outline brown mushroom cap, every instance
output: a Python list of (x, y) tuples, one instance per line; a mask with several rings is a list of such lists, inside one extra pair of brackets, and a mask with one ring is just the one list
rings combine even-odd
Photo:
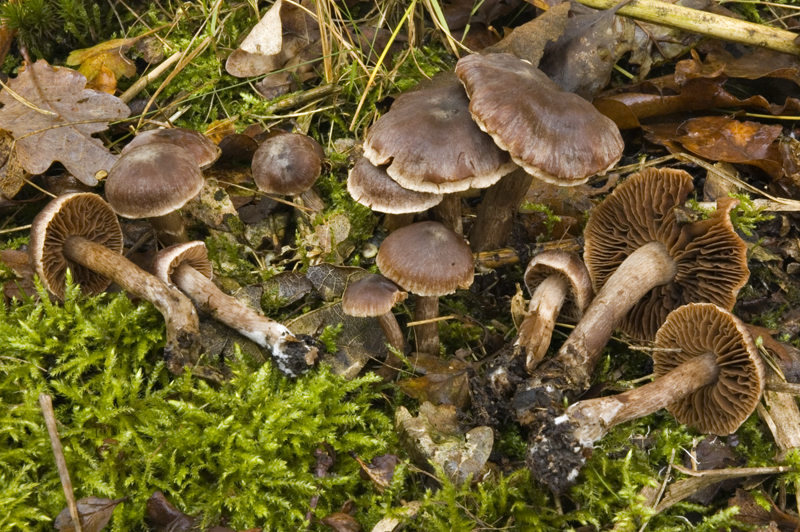
[(321, 173), (323, 156), (319, 155), (322, 151), (318, 143), (306, 135), (294, 133), (286, 133), (273, 136), (265, 140), (253, 155), (252, 170), (254, 180), (259, 189), (268, 193), (287, 195), (298, 195), (311, 188)]
[(64, 299), (65, 279), (67, 267), (71, 270), (74, 282), (80, 285), (85, 294), (96, 294), (102, 292), (111, 284), (111, 280), (79, 264), (64, 259), (62, 248), (65, 241), (71, 236), (80, 236), (104, 246), (117, 253), (123, 253), (123, 236), (117, 216), (107, 203), (98, 195), (91, 193), (74, 193), (61, 196), (53, 200), (36, 216), (31, 229), (30, 244), (31, 261), (46, 289), (60, 299)]
[(385, 166), (375, 167), (365, 156), (358, 160), (349, 174), (347, 185), (348, 191), (355, 201), (375, 211), (391, 214), (415, 213), (424, 211), (441, 203), (443, 195), (405, 189), (395, 181), (387, 174)]
[(656, 346), (663, 348), (680, 348), (680, 353), (659, 351), (653, 351), (654, 375), (659, 378), (688, 359), (711, 352), (716, 355), (719, 365), (719, 376), (715, 382), (701, 388), (693, 394), (671, 405), (667, 408), (678, 421), (694, 427), (701, 432), (723, 436), (734, 432), (755, 409), (764, 389), (764, 368), (754, 342), (745, 325), (730, 313), (712, 304), (704, 303), (693, 303), (682, 307), (672, 312), (656, 335)]
[(170, 284), (173, 271), (181, 264), (186, 263), (206, 277), (210, 279), (213, 277), (213, 267), (208, 258), (207, 250), (205, 244), (201, 241), (192, 241), (184, 243), (172, 245), (160, 251), (157, 255), (152, 265), (153, 274), (165, 283)]
[(566, 281), (570, 291), (561, 312), (574, 318), (579, 318), (591, 301), (593, 290), (590, 276), (585, 265), (577, 254), (559, 250), (547, 250), (540, 253), (533, 258), (526, 269), (524, 276), (524, 281), (530, 293), (533, 294), (539, 284), (551, 275), (558, 275)]
[(106, 198), (116, 213), (123, 217), (136, 219), (163, 216), (179, 209), (199, 193), (205, 183), (202, 174), (194, 158), (185, 149), (170, 143), (150, 143), (132, 149), (118, 160), (109, 172), (105, 188)]
[(574, 94), (564, 92), (544, 74), (532, 65), (510, 54), (473, 55), (459, 59), (455, 70), (465, 87), (470, 99), (469, 109), (480, 128), (491, 135), (499, 147), (509, 152), (514, 162), (539, 179), (558, 185), (576, 185), (584, 183), (591, 175), (608, 171), (620, 158), (625, 147), (619, 131), (613, 121), (601, 114), (587, 101)]
[(447, 227), (437, 222), (428, 221), (412, 224), (398, 229), (389, 235), (383, 242), (376, 257), (376, 262), (382, 274), (410, 292), (423, 296), (440, 296), (454, 293), (458, 288), (467, 289), (472, 283), (474, 275), (473, 257), (470, 249), (464, 240)]
[(408, 294), (400, 289), (391, 281), (382, 275), (376, 274), (370, 274), (349, 284), (344, 292), (342, 302), (342, 309), (345, 314), (357, 317), (377, 317), (389, 313), (396, 304), (405, 300)]
[(122, 151), (120, 155), (124, 155), (136, 147), (151, 143), (171, 143), (183, 148), (193, 156), (201, 170), (209, 167), (219, 158), (221, 151), (213, 142), (204, 135), (197, 131), (185, 128), (170, 128), (168, 129), (157, 129), (140, 132), (134, 138)]
[(473, 120), (469, 112), (469, 101), (462, 86), (453, 84), (404, 94), (396, 99), (389, 112), (382, 116), (370, 130), (364, 144), (364, 155), (375, 166), (388, 164), (387, 173), (404, 188), (423, 192), (442, 193), (462, 191), (471, 188), (484, 188), (493, 184), (516, 167), (509, 158)]
[(732, 309), (739, 289), (746, 283), (749, 276), (746, 257), (746, 245), (735, 232), (728, 212), (738, 203), (731, 198), (718, 200), (718, 209), (711, 214), (709, 219), (681, 225), (676, 222), (674, 208), (683, 205), (693, 187), (691, 176), (684, 171), (671, 169), (647, 169), (630, 177), (593, 210), (584, 234), (586, 240), (584, 259), (597, 293), (628, 255), (648, 242), (657, 241), (662, 243), (677, 264), (677, 274), (670, 283), (656, 287), (636, 303), (623, 319), (619, 328), (633, 337), (651, 340), (671, 311), (688, 303), (710, 302), (728, 310)]

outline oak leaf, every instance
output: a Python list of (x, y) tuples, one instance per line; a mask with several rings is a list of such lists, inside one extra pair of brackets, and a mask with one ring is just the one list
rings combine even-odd
[(71, 69), (51, 66), (41, 59), (31, 66), (27, 65), (14, 80), (10, 80), (7, 87), (0, 94), (0, 102), (6, 105), (0, 110), (0, 127), (11, 132), (16, 140), (16, 152), (23, 168), (31, 174), (42, 174), (56, 160), (61, 162), (74, 176), (87, 185), (93, 186), (97, 184), (96, 174), (101, 171), (108, 171), (117, 159), (98, 139), (92, 138), (92, 134), (108, 129), (108, 122), (129, 117), (130, 108), (114, 96), (97, 91), (85, 89), (86, 79), (83, 75)]

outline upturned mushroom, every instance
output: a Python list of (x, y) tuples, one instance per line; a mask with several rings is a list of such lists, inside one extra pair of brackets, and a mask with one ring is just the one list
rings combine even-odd
[(535, 477), (557, 492), (562, 492), (575, 481), (588, 450), (613, 427), (621, 423), (639, 418), (665, 407), (681, 423), (687, 424), (702, 433), (723, 436), (733, 433), (755, 409), (764, 390), (765, 372), (759, 353), (746, 326), (729, 312), (709, 303), (693, 303), (681, 307), (671, 313), (656, 335), (653, 356), (655, 381), (621, 394), (582, 401), (571, 405), (563, 416), (555, 419), (553, 424), (543, 425), (532, 439), (527, 458), (528, 464)]
[(592, 299), (593, 291), (589, 273), (580, 257), (573, 253), (557, 250), (549, 250), (536, 255), (529, 264), (525, 272), (524, 281), (532, 295), (526, 315), (519, 328), (519, 335), (515, 345), (524, 347), (526, 354), (526, 369), (531, 373), (543, 358), (550, 344), (556, 318), (562, 310), (572, 318), (579, 320)]
[[(584, 260), (592, 278), (596, 294), (581, 320), (555, 356), (537, 367), (532, 378), (515, 395), (515, 409), (521, 423), (543, 422), (559, 415), (561, 394), (573, 398), (588, 387), (597, 359), (617, 326), (636, 339), (651, 340), (670, 312), (680, 306), (694, 302), (711, 302), (727, 310), (732, 309), (737, 293), (749, 277), (745, 244), (732, 227), (729, 212), (738, 202), (733, 199), (719, 200), (717, 209), (707, 219), (681, 225), (676, 219), (675, 208), (683, 205), (693, 187), (691, 176), (684, 171), (669, 169), (647, 169), (630, 177), (595, 208), (586, 227)], [(553, 411), (546, 414), (543, 405), (553, 405)]]
[(147, 273), (122, 256), (122, 232), (115, 213), (101, 197), (92, 193), (72, 193), (54, 199), (37, 215), (32, 225), (30, 245), (31, 261), (44, 286), (59, 299), (63, 299), (67, 268), (72, 271), (73, 278), (87, 294), (97, 294), (115, 282), (125, 290), (152, 303), (165, 317), (167, 338), (164, 354), (168, 367), (172, 373), (181, 373), (185, 366), (194, 366), (202, 350), (200, 339), (198, 316), (190, 300), (178, 290), (170, 287), (152, 275)]
[(348, 192), (355, 201), (377, 212), (385, 213), (384, 226), (390, 232), (411, 223), (415, 213), (422, 212), (439, 204), (443, 198), (442, 194), (415, 191), (404, 188), (389, 176), (385, 166), (374, 166), (367, 158), (362, 157), (355, 164), (348, 175), (347, 186)]
[[(407, 298), (407, 292), (400, 290), (397, 285), (382, 275), (376, 274), (369, 274), (349, 284), (345, 290), (342, 300), (342, 309), (345, 314), (357, 317), (376, 317), (389, 345), (394, 349), (402, 353), (405, 345), (404, 337), (396, 318), (392, 312), (393, 307)], [(389, 352), (384, 363), (378, 374), (386, 380), (393, 378), (399, 369), (400, 360), (393, 353)]]
[(213, 270), (204, 242), (194, 241), (168, 247), (159, 252), (153, 262), (152, 268), (155, 275), (166, 284), (176, 286), (192, 300), (200, 310), (209, 314), (219, 321), (232, 328), (259, 345), (269, 349), (276, 364), (283, 373), (291, 377), (296, 377), (308, 370), (317, 360), (317, 349), (309, 346), (297, 338), (283, 325), (262, 315), (221, 291), (212, 281)]
[(165, 245), (188, 241), (188, 236), (179, 209), (200, 192), (205, 183), (200, 168), (192, 155), (182, 148), (172, 143), (149, 143), (134, 148), (119, 158), (110, 171), (106, 181), (105, 192), (107, 200), (116, 213), (123, 217), (133, 219), (148, 218), (159, 240)]
[[(437, 222), (430, 221), (415, 223), (399, 229), (390, 234), (383, 242), (376, 257), (376, 263), (383, 275), (415, 295), (415, 321), (429, 321), (438, 317), (438, 297), (454, 293), (459, 288), (466, 289), (471, 285), (474, 277), (473, 256), (464, 240), (447, 227)], [(439, 353), (438, 323), (430, 322), (416, 326), (417, 342), (417, 351), (435, 355)]]
[(470, 98), (469, 110), (478, 126), (492, 137), (498, 146), (509, 153), (513, 161), (522, 168), (507, 175), (489, 189), (479, 210), (470, 238), (472, 250), (478, 252), (502, 246), (510, 233), (515, 213), (531, 182), (531, 176), (561, 186), (579, 185), (593, 175), (607, 171), (620, 159), (624, 146), (619, 130), (612, 121), (600, 113), (588, 102), (577, 95), (565, 92), (534, 66), (510, 54), (501, 53), (484, 55), (474, 54), (460, 58), (455, 71)]

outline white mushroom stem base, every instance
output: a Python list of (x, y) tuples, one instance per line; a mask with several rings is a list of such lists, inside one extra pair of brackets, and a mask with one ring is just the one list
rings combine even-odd
[(187, 232), (179, 211), (177, 210), (162, 216), (152, 217), (148, 219), (158, 240), (165, 246), (188, 242), (189, 240)]
[(167, 342), (165, 348), (165, 359), (169, 370), (176, 374), (182, 373), (185, 366), (194, 366), (197, 362), (202, 349), (200, 338), (198, 317), (192, 302), (178, 290), (170, 287), (154, 276), (146, 272), (121, 255), (100, 244), (79, 236), (70, 236), (63, 244), (64, 257), (112, 280), (128, 292), (150, 302), (163, 314), (166, 324)]
[(561, 493), (574, 484), (594, 442), (603, 437), (611, 427), (623, 422), (645, 416), (673, 403), (716, 381), (719, 371), (715, 354), (711, 352), (692, 358), (653, 382), (637, 389), (613, 396), (578, 402), (568, 408), (566, 413), (539, 425), (531, 436), (526, 461), (536, 480), (545, 484), (557, 493)]
[[(434, 322), (421, 324), (415, 326), (416, 337), (417, 341), (417, 351), (435, 356), (439, 356), (439, 343), (438, 322)], [(415, 321), (424, 321), (438, 318), (439, 308), (438, 296), (424, 296), (416, 295), (415, 302)]]
[(526, 367), (528, 372), (532, 372), (544, 357), (549, 347), (556, 319), (569, 292), (567, 281), (560, 275), (551, 275), (541, 282), (532, 295), (528, 309), (528, 314), (520, 326), (517, 344), (525, 347), (526, 355)]
[(610, 428), (624, 422), (646, 416), (680, 400), (706, 385), (714, 383), (718, 379), (719, 371), (716, 355), (709, 352), (685, 362), (653, 382), (621, 394), (578, 402), (567, 408), (567, 415), (577, 426), (574, 431), (576, 439), (584, 446), (588, 447), (594, 442), (602, 438)]
[(290, 376), (298, 376), (313, 365), (317, 354), (315, 348), (310, 348), (294, 336), (285, 326), (258, 313), (242, 304), (234, 298), (224, 293), (207, 277), (184, 262), (173, 271), (171, 281), (193, 301), (199, 309), (211, 315), (217, 320), (239, 332), (244, 336), (261, 346), (270, 349), (274, 359), (281, 371)]

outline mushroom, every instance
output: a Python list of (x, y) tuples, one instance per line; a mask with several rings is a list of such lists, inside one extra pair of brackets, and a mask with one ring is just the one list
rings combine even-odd
[[(676, 219), (675, 208), (682, 206), (693, 187), (691, 176), (684, 171), (669, 169), (647, 169), (631, 176), (594, 209), (585, 230), (584, 260), (592, 278), (596, 294), (581, 320), (555, 356), (537, 367), (532, 379), (517, 391), (514, 404), (518, 419), (524, 424), (532, 423), (537, 412), (549, 419), (557, 416), (562, 394), (573, 397), (588, 387), (594, 367), (604, 346), (617, 326), (634, 338), (651, 340), (670, 312), (680, 306), (694, 302), (710, 302), (728, 310), (732, 309), (739, 289), (746, 283), (749, 276), (746, 257), (746, 245), (733, 229), (728, 212), (738, 203), (733, 199), (718, 200), (718, 209), (707, 219), (681, 225)], [(554, 404), (554, 412), (544, 414), (541, 405)]]
[(416, 326), (418, 352), (437, 355), (439, 350), (438, 324), (430, 321), (438, 317), (438, 297), (453, 293), (459, 288), (466, 289), (472, 284), (474, 273), (472, 253), (462, 238), (445, 226), (437, 222), (429, 221), (416, 223), (400, 228), (389, 235), (383, 242), (376, 257), (376, 263), (383, 275), (415, 295), (415, 320), (429, 322)]
[(571, 405), (564, 416), (556, 419), (553, 424), (543, 425), (534, 437), (526, 460), (535, 477), (559, 493), (574, 482), (584, 461), (585, 449), (601, 438), (615, 425), (645, 416), (665, 407), (680, 423), (687, 424), (702, 433), (723, 436), (733, 433), (755, 409), (764, 390), (765, 372), (758, 350), (746, 326), (729, 312), (710, 303), (691, 303), (671, 312), (657, 333), (653, 355), (655, 381), (621, 394), (582, 401)]
[(122, 217), (135, 219), (148, 218), (162, 244), (168, 245), (188, 241), (188, 235), (178, 210), (199, 193), (204, 184), (203, 176), (195, 159), (185, 149), (170, 143), (149, 143), (134, 148), (120, 157), (111, 169), (106, 181), (105, 192), (107, 200), (116, 213)]
[[(342, 300), (342, 309), (345, 314), (357, 317), (376, 317), (389, 345), (394, 349), (402, 353), (404, 349), (404, 337), (396, 319), (392, 312), (393, 307), (407, 298), (407, 292), (400, 290), (397, 285), (382, 275), (376, 274), (369, 274), (347, 285)], [(397, 356), (389, 352), (383, 366), (378, 373), (386, 380), (390, 380), (396, 375), (400, 361)]]
[(490, 135), (500, 148), (509, 152), (511, 159), (522, 168), (509, 174), (487, 191), (470, 237), (472, 249), (477, 252), (502, 246), (510, 233), (515, 213), (531, 182), (531, 176), (557, 185), (566, 186), (583, 184), (590, 176), (607, 171), (620, 159), (625, 145), (614, 122), (601, 114), (587, 101), (574, 94), (564, 92), (544, 74), (531, 64), (510, 54), (501, 53), (484, 55), (473, 54), (462, 58), (457, 63), (455, 71), (470, 97), (469, 110), (479, 127)]
[(197, 131), (191, 129), (175, 127), (177, 128), (155, 129), (141, 132), (136, 135), (132, 141), (127, 144), (120, 154), (122, 156), (138, 146), (153, 143), (166, 143), (173, 144), (187, 150), (194, 158), (201, 170), (211, 167), (221, 154), (221, 149), (204, 135)]
[(371, 128), (364, 142), (364, 156), (375, 166), (387, 165), (386, 172), (405, 189), (446, 195), (439, 209), (442, 220), (458, 234), (462, 234), (460, 199), (455, 193), (472, 188), (486, 188), (517, 167), (510, 160), (509, 155), (496, 146), (490, 137), (479, 129), (469, 114), (467, 97), (463, 87), (456, 82), (448, 85), (402, 94), (396, 99), (389, 112), (382, 116)]
[(297, 133), (279, 133), (267, 138), (255, 152), (252, 162), (252, 171), (254, 180), (258, 188), (266, 193), (301, 197), (313, 210), (321, 210), (323, 205), (321, 200), (311, 189), (320, 175), (325, 157), (323, 148), (313, 138)]
[(406, 189), (389, 177), (385, 166), (374, 166), (367, 158), (362, 157), (355, 164), (348, 176), (347, 185), (348, 191), (355, 201), (375, 211), (385, 213), (384, 225), (390, 232), (412, 222), (414, 213), (422, 212), (441, 203), (443, 195)]
[(308, 370), (316, 362), (317, 350), (298, 339), (283, 325), (256, 312), (220, 290), (211, 280), (213, 272), (204, 243), (199, 240), (171, 246), (162, 250), (157, 254), (152, 266), (155, 275), (166, 284), (173, 284), (189, 297), (202, 311), (212, 315), (215, 319), (236, 330), (262, 347), (269, 348), (275, 362), (283, 373), (291, 377), (296, 377)]
[(536, 255), (529, 264), (524, 275), (525, 284), (532, 295), (526, 316), (520, 326), (518, 339), (516, 345), (525, 347), (526, 355), (526, 369), (531, 373), (544, 356), (549, 346), (556, 318), (565, 304), (564, 312), (579, 320), (591, 300), (593, 293), (591, 279), (584, 263), (576, 254), (559, 250), (549, 250)]
[(152, 303), (165, 317), (167, 340), (164, 353), (168, 368), (174, 373), (181, 373), (185, 366), (192, 366), (197, 362), (201, 349), (198, 317), (192, 302), (178, 290), (170, 287), (152, 275), (145, 272), (121, 255), (123, 238), (118, 220), (110, 206), (98, 195), (91, 193), (74, 193), (61, 196), (51, 201), (36, 217), (32, 225), (30, 245), (31, 261), (44, 286), (59, 299), (63, 299), (67, 267), (71, 270), (74, 279), (86, 294), (96, 294), (106, 289), (114, 281), (125, 290)]

